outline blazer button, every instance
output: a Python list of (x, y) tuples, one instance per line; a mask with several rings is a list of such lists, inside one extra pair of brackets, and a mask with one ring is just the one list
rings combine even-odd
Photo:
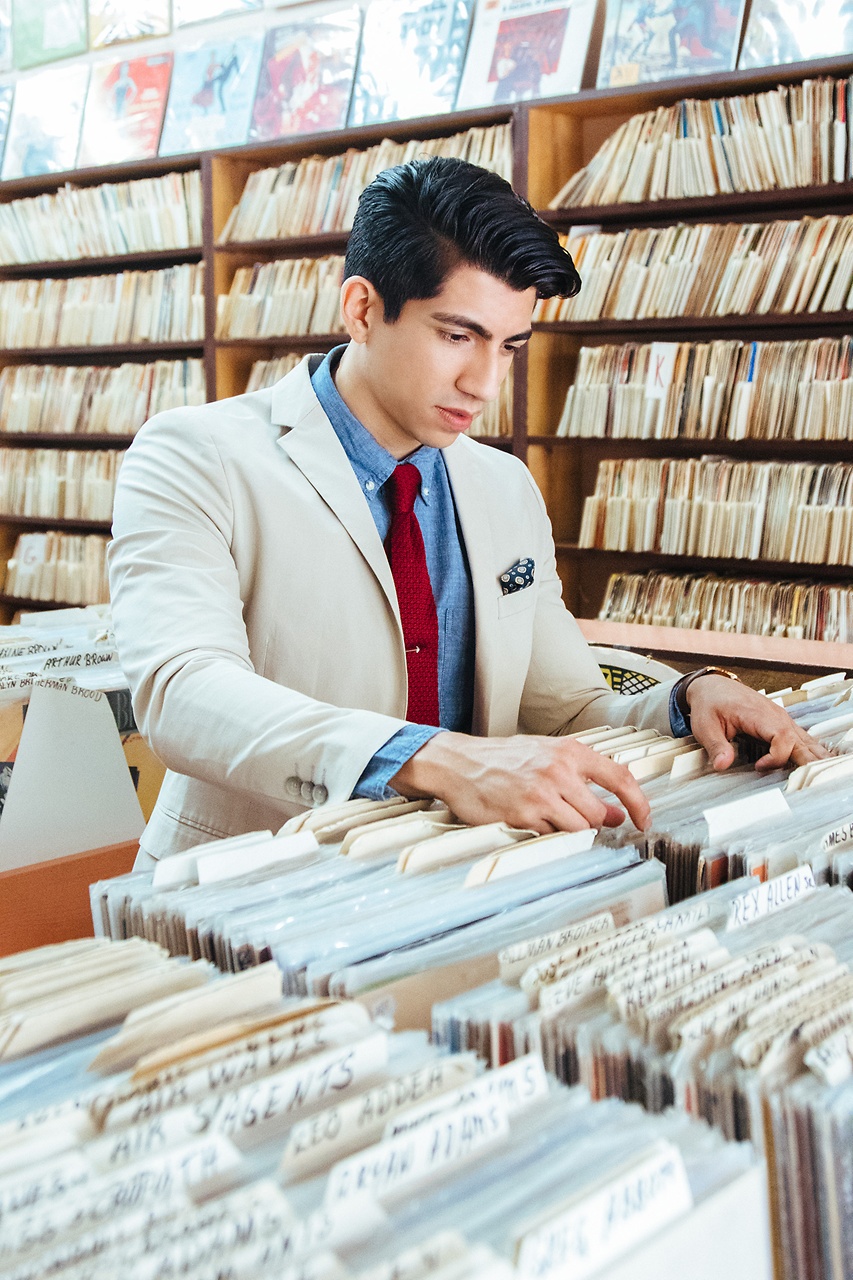
[(306, 781), (301, 784), (300, 792), (302, 797), (306, 804), (311, 804), (313, 801), (313, 795), (314, 785), (311, 781)]
[(328, 792), (326, 787), (322, 784), (316, 784), (313, 788), (312, 797), (315, 805), (323, 805), (328, 799)]
[(285, 781), (285, 788), (288, 795), (295, 797), (299, 797), (301, 789), (301, 781), (298, 777), (292, 776)]

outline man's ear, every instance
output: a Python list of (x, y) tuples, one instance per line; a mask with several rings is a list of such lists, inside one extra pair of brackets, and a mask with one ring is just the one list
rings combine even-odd
[(341, 289), (340, 313), (343, 323), (352, 340), (357, 343), (366, 343), (372, 328), (379, 323), (384, 323), (384, 306), (380, 296), (370, 281), (360, 276), (352, 276), (345, 280)]

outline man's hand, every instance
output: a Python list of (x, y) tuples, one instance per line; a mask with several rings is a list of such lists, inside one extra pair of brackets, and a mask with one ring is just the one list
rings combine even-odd
[(707, 752), (715, 769), (724, 770), (732, 764), (736, 753), (731, 740), (740, 732), (769, 744), (769, 751), (755, 764), (758, 769), (778, 768), (790, 762), (798, 766), (825, 757), (829, 754), (821, 744), (793, 721), (784, 709), (747, 686), (719, 675), (710, 674), (696, 679), (687, 688), (685, 695), (689, 707), (692, 732)]
[(392, 778), (389, 785), (407, 797), (434, 796), (444, 801), (462, 821), (474, 825), (500, 821), (541, 834), (620, 824), (626, 816), (619, 807), (594, 795), (587, 784), (596, 782), (621, 800), (636, 826), (643, 830), (649, 818), (649, 804), (629, 770), (571, 739), (547, 736), (519, 735), (508, 738), (481, 738), (445, 731), (431, 738)]

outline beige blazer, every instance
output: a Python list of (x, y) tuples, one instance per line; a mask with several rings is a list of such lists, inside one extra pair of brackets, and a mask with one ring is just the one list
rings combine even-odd
[[(305, 806), (346, 800), (371, 757), (404, 723), (407, 699), (405, 652), (393, 579), (377, 529), (350, 463), (310, 384), (311, 356), (272, 388), (199, 407), (164, 411), (144, 427), (130, 448), (120, 473), (109, 557), (112, 604), (119, 653), (132, 690), (137, 723), (168, 772), (141, 846), (156, 858), (216, 837), (278, 826)], [(558, 733), (604, 723), (632, 722), (669, 732), (668, 683), (633, 699), (612, 694), (561, 596), (551, 531), (541, 496), (524, 464), (502, 451), (461, 437), (444, 454), (472, 575), (476, 634), (474, 734)], [(534, 585), (502, 596), (498, 576), (523, 556), (535, 559)]]

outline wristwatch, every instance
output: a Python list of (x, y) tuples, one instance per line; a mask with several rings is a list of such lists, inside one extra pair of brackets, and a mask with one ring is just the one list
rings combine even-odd
[(674, 685), (673, 696), (675, 705), (689, 727), (691, 723), (690, 710), (686, 695), (688, 688), (693, 682), (701, 677), (713, 674), (739, 682), (739, 677), (732, 672), (716, 666), (707, 666), (686, 674)]

